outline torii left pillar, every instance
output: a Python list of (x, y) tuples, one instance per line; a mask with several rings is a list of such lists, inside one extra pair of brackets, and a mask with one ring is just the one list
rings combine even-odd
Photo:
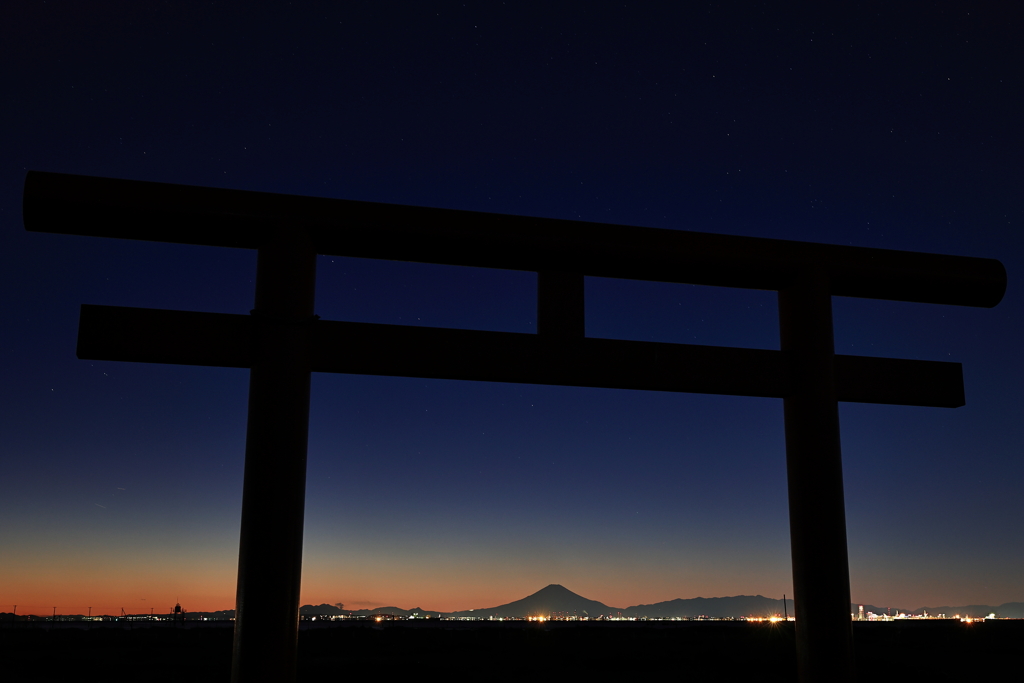
[(295, 681), (296, 667), (310, 392), (312, 326), (315, 320), (314, 313), (316, 252), (306, 231), (282, 226), (270, 232), (258, 252), (254, 314), (256, 321), (250, 380), (232, 668), (232, 683), (250, 683), (256, 681)]

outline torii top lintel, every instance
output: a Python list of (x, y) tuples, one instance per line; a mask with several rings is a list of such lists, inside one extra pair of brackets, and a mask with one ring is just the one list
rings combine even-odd
[(147, 182), (32, 171), (26, 177), (23, 208), (25, 228), (32, 231), (239, 248), (259, 248), (269, 230), (305, 229), (319, 254), (534, 271), (558, 271), (594, 276), (771, 290), (785, 289), (801, 270), (812, 267), (825, 270), (833, 295), (992, 308), (999, 303), (1006, 289), (1006, 271), (998, 260), (606, 224)]

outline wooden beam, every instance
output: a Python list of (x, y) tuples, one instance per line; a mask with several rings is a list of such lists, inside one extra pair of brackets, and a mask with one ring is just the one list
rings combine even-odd
[(771, 290), (783, 289), (792, 284), (794, 274), (810, 265), (826, 270), (831, 295), (987, 307), (996, 306), (1006, 290), (1006, 271), (997, 260), (563, 220), (112, 179), (32, 171), (26, 177), (23, 201), (24, 225), (31, 231), (257, 249), (269, 234), (285, 224), (310, 233), (316, 252), (323, 254), (632, 279)]
[[(790, 365), (782, 351), (586, 338), (572, 342), (529, 334), (327, 321), (313, 322), (312, 370), (321, 372), (717, 394), (784, 398), (790, 393)], [(86, 305), (82, 305), (78, 341), (78, 358), (245, 368), (252, 366), (252, 334), (258, 321), (253, 316)], [(957, 408), (965, 404), (961, 364), (957, 363), (836, 355), (835, 363), (839, 401)]]
[(76, 355), (81, 359), (245, 368), (252, 368), (254, 317), (246, 315), (89, 305), (81, 305)]

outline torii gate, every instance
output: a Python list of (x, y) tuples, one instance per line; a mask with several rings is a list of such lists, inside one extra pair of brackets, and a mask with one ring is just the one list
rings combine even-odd
[[(953, 407), (965, 404), (961, 364), (838, 355), (833, 352), (832, 295), (984, 307), (997, 306), (1006, 289), (1006, 270), (995, 260), (394, 205), (36, 172), (26, 174), (23, 224), (31, 231), (258, 249), (255, 307), (249, 316), (82, 305), (77, 350), (78, 358), (251, 368), (232, 675), (233, 682), (295, 679), (311, 371), (774, 397), (784, 401), (791, 544), (800, 681), (852, 681), (853, 653), (838, 401)], [(316, 320), (314, 310), (316, 254), (522, 270), (538, 272), (537, 335)], [(781, 351), (597, 339), (584, 336), (584, 275), (778, 291)]]

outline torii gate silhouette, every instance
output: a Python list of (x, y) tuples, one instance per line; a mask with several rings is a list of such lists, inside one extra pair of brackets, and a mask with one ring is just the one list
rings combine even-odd
[[(997, 306), (1006, 289), (1006, 271), (995, 260), (241, 191), (29, 171), (24, 188), (24, 225), (31, 231), (258, 249), (254, 310), (242, 315), (82, 305), (77, 350), (78, 358), (251, 368), (232, 675), (233, 682), (294, 680), (295, 674), (311, 371), (773, 397), (783, 398), (798, 662), (801, 681), (848, 681), (853, 677), (852, 631), (838, 401), (953, 407), (964, 405), (962, 368), (956, 363), (835, 355), (830, 297), (843, 296), (983, 307)], [(522, 270), (538, 272), (537, 335), (316, 320), (314, 313), (315, 263), (318, 254)], [(584, 275), (778, 291), (781, 351), (586, 338), (584, 332)]]

